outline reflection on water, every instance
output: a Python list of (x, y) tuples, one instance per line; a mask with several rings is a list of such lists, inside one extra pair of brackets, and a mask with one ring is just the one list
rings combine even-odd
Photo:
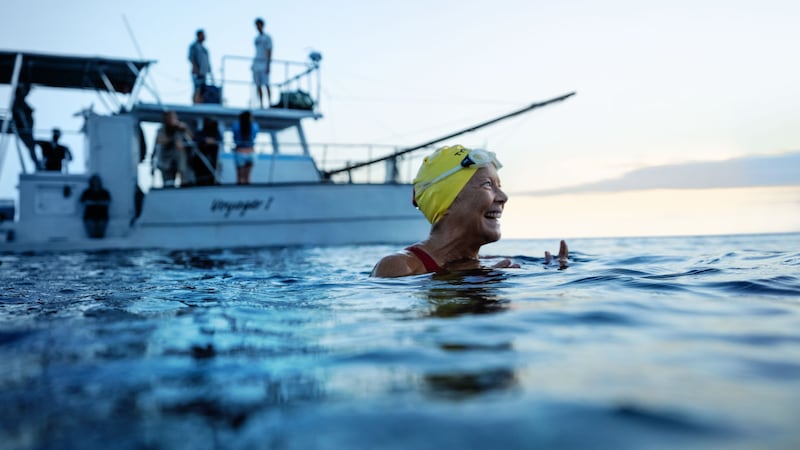
[(200, 269), (205, 270), (224, 267), (226, 262), (226, 258), (221, 258), (222, 251), (175, 251), (168, 254), (169, 261), (166, 265), (173, 267), (182, 267), (188, 269)]
[[(427, 317), (450, 319), (471, 315), (480, 315), (498, 313), (508, 309), (510, 302), (502, 296), (502, 284), (510, 276), (503, 271), (483, 268), (450, 273), (434, 274), (431, 278), (432, 282), (423, 293), (430, 307)], [(459, 400), (495, 391), (501, 391), (513, 388), (517, 383), (515, 371), (509, 367), (487, 367), (487, 368), (467, 370), (459, 369), (426, 373), (424, 377), (427, 391), (435, 397)], [(464, 340), (459, 340), (454, 335), (438, 345), (440, 349), (451, 354), (451, 360), (454, 366), (469, 366), (469, 361), (485, 358), (487, 354), (509, 352), (513, 351), (512, 345), (509, 341), (489, 344), (478, 342), (471, 336)]]
[(429, 316), (442, 318), (455, 317), (467, 314), (488, 314), (504, 311), (508, 306), (508, 301), (501, 298), (499, 289), (497, 285), (507, 279), (508, 275), (501, 271), (490, 269), (477, 269), (455, 273), (436, 274), (432, 276), (432, 280), (437, 282), (430, 285), (425, 292), (424, 296), (431, 306)]
[(508, 308), (508, 303), (502, 300), (492, 299), (484, 296), (485, 292), (477, 289), (468, 292), (462, 292), (460, 297), (454, 298), (435, 298), (434, 295), (443, 295), (439, 292), (431, 293), (430, 302), (432, 306), (430, 313), (431, 316), (444, 318), (461, 316), (467, 314), (488, 314), (500, 312)]
[(500, 391), (513, 388), (517, 383), (514, 371), (507, 369), (493, 369), (470, 373), (457, 372), (453, 373), (434, 373), (425, 375), (425, 380), (431, 393), (436, 396), (442, 396), (458, 400), (466, 399), (470, 397), (494, 391)]

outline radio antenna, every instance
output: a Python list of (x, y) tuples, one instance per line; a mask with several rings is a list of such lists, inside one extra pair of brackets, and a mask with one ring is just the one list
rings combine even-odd
[[(139, 58), (139, 59), (143, 60), (145, 59), (131, 26), (126, 16), (123, 12), (122, 18), (131, 40)], [(153, 94), (156, 99), (158, 104), (162, 104), (158, 89), (155, 83), (155, 79), (151, 77), (148, 81), (146, 76), (144, 84), (148, 89)], [(145, 74), (149, 76), (149, 71)]]

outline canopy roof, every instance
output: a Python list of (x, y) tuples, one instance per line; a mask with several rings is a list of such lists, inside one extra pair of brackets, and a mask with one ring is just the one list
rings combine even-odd
[(19, 82), (48, 87), (110, 91), (123, 94), (130, 94), (141, 71), (155, 61), (118, 59), (93, 56), (69, 56), (0, 50), (0, 84), (11, 84), (17, 55), (22, 55), (22, 65), (19, 77)]
[[(175, 105), (144, 103), (135, 103), (130, 113), (137, 116), (139, 120), (150, 122), (161, 122), (165, 111), (175, 111), (179, 119), (183, 121), (199, 121), (205, 118), (212, 118), (225, 124), (230, 124), (238, 120), (238, 116), (244, 110), (240, 108), (232, 108), (217, 104)], [(313, 111), (278, 108), (270, 108), (268, 109), (257, 109), (251, 110), (252, 120), (259, 124), (261, 131), (278, 131), (298, 124), (302, 119), (320, 119), (322, 115)]]

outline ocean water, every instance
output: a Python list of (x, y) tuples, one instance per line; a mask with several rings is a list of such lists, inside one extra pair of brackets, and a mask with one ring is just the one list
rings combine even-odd
[(697, 448), (800, 449), (800, 234), (709, 237), (569, 240), (572, 264), (565, 270), (543, 264), (543, 250), (558, 250), (556, 241), (506, 240), (486, 247), (484, 254), (511, 256), (522, 268), (379, 280), (367, 278), (373, 263), (396, 247), (384, 246), (177, 252), (147, 251), (0, 256), (0, 440), (4, 449), (363, 449), (529, 449), (533, 448), (652, 449)]

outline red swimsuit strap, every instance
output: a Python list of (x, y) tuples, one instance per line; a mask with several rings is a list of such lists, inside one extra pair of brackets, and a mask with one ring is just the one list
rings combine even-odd
[(429, 254), (420, 248), (416, 246), (412, 246), (405, 249), (405, 250), (409, 251), (419, 258), (422, 262), (427, 272), (439, 272), (443, 270)]

